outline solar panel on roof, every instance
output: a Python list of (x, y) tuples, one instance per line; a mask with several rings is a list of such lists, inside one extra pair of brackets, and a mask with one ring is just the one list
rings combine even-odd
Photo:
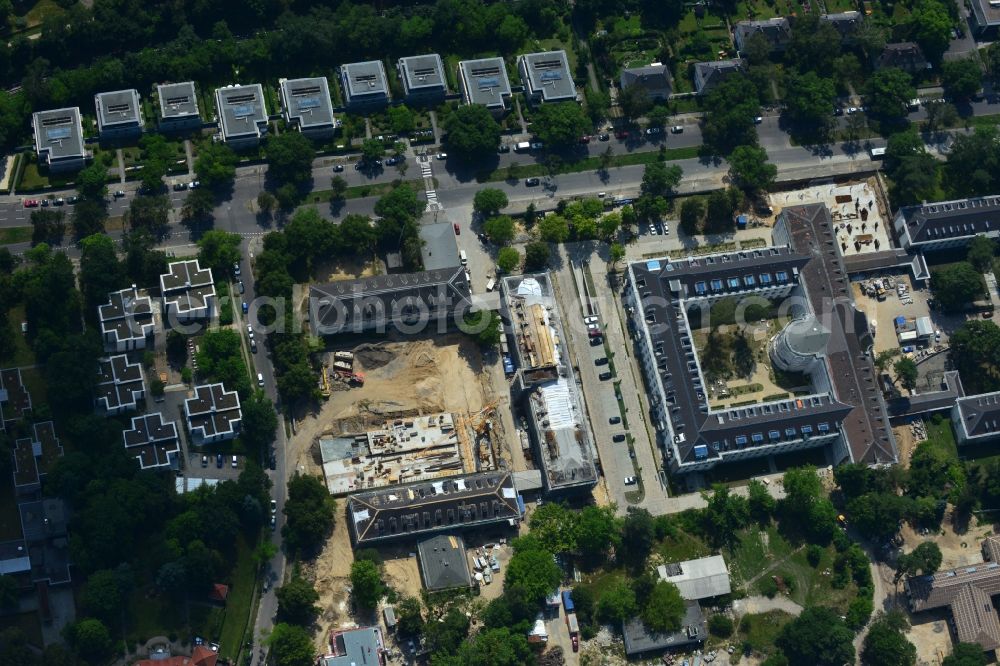
[(239, 105), (234, 107), (233, 108), (233, 113), (236, 118), (241, 118), (248, 117), (254, 115), (254, 107), (250, 105)]
[(321, 106), (320, 98), (315, 97), (308, 98), (303, 98), (298, 101), (298, 105), (300, 109), (308, 109), (317, 108)]
[(71, 127), (58, 127), (46, 130), (46, 138), (51, 141), (65, 139), (70, 137), (72, 133)]
[(540, 77), (542, 81), (562, 80), (562, 73), (559, 71), (555, 71), (549, 70), (542, 72), (541, 77)]
[(481, 89), (499, 87), (500, 83), (498, 77), (483, 77), (478, 80), (478, 87)]

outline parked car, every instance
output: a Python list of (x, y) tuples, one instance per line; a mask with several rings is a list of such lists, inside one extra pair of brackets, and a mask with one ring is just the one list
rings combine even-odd
[(126, 193), (122, 190), (116, 190), (113, 195), (115, 199), (122, 198), (126, 197)]
[(257, 344), (255, 340), (251, 340), (250, 345), (251, 352), (255, 354), (257, 353)]
[(672, 126), (670, 131), (674, 134), (678, 134), (683, 133), (684, 127), (681, 125), (674, 125), (676, 126)]
[[(614, 425), (621, 423), (621, 417), (619, 416), (612, 416), (610, 417), (609, 418), (609, 424)], [(616, 437), (618, 437), (617, 434)], [(614, 440), (617, 441), (619, 440)]]
[(201, 186), (200, 185), (200, 181), (195, 180), (190, 183), (189, 186), (190, 189), (196, 189)]
[(238, 290), (240, 294), (244, 294), (245, 292), (245, 288), (244, 284), (242, 280), (238, 280)]
[(608, 364), (608, 360), (606, 357), (602, 357), (595, 360), (595, 365), (598, 366), (603, 366)]
[(254, 332), (252, 326), (253, 325), (248, 324), (247, 326), (247, 330), (248, 336), (250, 339), (254, 339)]
[(244, 301), (242, 303), (242, 310), (243, 314), (248, 314), (248, 305), (249, 304)]
[(624, 485), (628, 486), (631, 485), (635, 485), (637, 482), (637, 478), (634, 476), (629, 476), (624, 478)]
[(593, 316), (584, 317), (584, 323), (589, 324), (597, 323), (599, 320), (597, 316)]
[(183, 191), (187, 189), (188, 187), (187, 183), (179, 182), (178, 183), (174, 183), (172, 189), (175, 191)]
[(272, 515), (270, 519), (270, 528), (272, 532), (277, 530), (276, 529), (276, 515)]
[(498, 148), (498, 153), (500, 153), (505, 154), (510, 152), (510, 145), (506, 143), (502, 143)]
[(223, 456), (220, 452), (216, 456), (216, 466), (221, 469), (224, 465), (224, 461)]
[(544, 149), (544, 143), (540, 142), (532, 142), (530, 146), (531, 151), (532, 150), (540, 150)]
[(604, 373), (600, 373), (599, 378), (602, 381), (606, 381), (611, 379), (613, 375), (609, 372), (602, 372)]
[[(625, 434), (621, 433), (616, 433), (612, 438), (614, 442), (624, 442), (626, 438)], [(619, 417), (612, 417), (617, 419)]]
[(238, 462), (237, 457), (236, 455), (232, 455), (231, 460), (231, 467), (235, 469), (236, 468), (238, 467)]
[(525, 185), (531, 187), (540, 185), (540, 179), (536, 177), (532, 177), (525, 180)]
[(71, 205), (76, 204), (79, 200), (78, 196), (73, 195), (75, 196), (71, 196), (67, 199), (67, 203)]
[(55, 206), (62, 206), (65, 204), (65, 200), (62, 198), (56, 198), (53, 202), (54, 207)]
[(645, 130), (646, 135), (657, 135), (661, 133), (663, 128), (659, 127), (650, 127)]
[(587, 144), (591, 141), (591, 137), (589, 135), (585, 135), (581, 137), (580, 136), (579, 143), (583, 144)]
[(456, 235), (460, 235), (461, 231), (461, 229), (458, 223), (454, 223), (453, 225), (454, 231)]
[(344, 166), (341, 164), (337, 164), (333, 166), (333, 172), (339, 173), (344, 171)]
[(37, 200), (29, 199), (25, 199), (23, 202), (24, 207), (27, 208), (37, 207), (39, 205)]
[(599, 141), (604, 142), (606, 142), (610, 140), (610, 135), (607, 133), (600, 133), (598, 137)]
[(277, 503), (275, 499), (271, 499), (270, 502), (271, 514), (275, 514), (277, 511)]
[(209, 463), (207, 455), (202, 455), (201, 461), (201, 465), (203, 468), (207, 468)]
[(446, 160), (448, 156), (447, 153), (439, 153), (434, 157), (438, 160)]
[(763, 117), (761, 116), (756, 116), (754, 119), (754, 123), (758, 125), (762, 123), (763, 119)]
[(238, 261), (233, 266), (233, 270), (235, 275), (238, 276), (241, 274), (241, 269)]

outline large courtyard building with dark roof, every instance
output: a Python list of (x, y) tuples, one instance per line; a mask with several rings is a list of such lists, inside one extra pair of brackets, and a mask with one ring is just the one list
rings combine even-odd
[(198, 386), (194, 390), (195, 395), (184, 402), (184, 408), (188, 429), (194, 444), (201, 445), (235, 438), (239, 432), (242, 420), (241, 406), (238, 393), (234, 390), (228, 392), (222, 382), (214, 384)]
[[(704, 471), (723, 463), (810, 448), (828, 447), (833, 461), (894, 462), (896, 453), (881, 395), (875, 388), (873, 367), (868, 354), (873, 340), (865, 318), (851, 303), (842, 261), (832, 243), (828, 243), (830, 217), (825, 205), (786, 208), (775, 225), (775, 246), (681, 259), (660, 259), (637, 262), (629, 265), (625, 302), (631, 314), (639, 362), (645, 377), (653, 424), (660, 436), (672, 473)], [(767, 342), (770, 359), (776, 368), (808, 377), (809, 390), (780, 399), (765, 399), (752, 404), (711, 405), (708, 387), (692, 332), (714, 303), (726, 298), (747, 302), (776, 302), (788, 299), (791, 321)]]
[(995, 239), (1000, 237), (1000, 195), (921, 204), (901, 208), (894, 219), (893, 225), (900, 244), (905, 249), (917, 251), (933, 251), (964, 247), (976, 236), (983, 235)]
[(175, 322), (183, 323), (211, 318), (215, 310), (216, 293), (211, 268), (202, 269), (197, 258), (192, 260), (173, 262), (168, 267), (168, 273), (160, 275), (160, 285), (163, 302), (162, 316), (165, 329)]

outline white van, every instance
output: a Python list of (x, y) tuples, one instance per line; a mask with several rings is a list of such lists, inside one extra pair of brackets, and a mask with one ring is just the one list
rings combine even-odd
[(486, 286), (487, 293), (488, 292), (492, 292), (494, 288), (496, 283), (496, 279), (494, 278), (490, 278)]
[(468, 263), (467, 256), (465, 250), (460, 250), (460, 255), (461, 265), (466, 266)]
[(257, 382), (259, 387), (264, 387), (264, 381), (263, 374), (261, 373), (257, 373)]

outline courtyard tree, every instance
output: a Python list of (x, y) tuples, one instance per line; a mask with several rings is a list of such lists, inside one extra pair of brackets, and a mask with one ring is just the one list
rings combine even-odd
[(997, 245), (995, 240), (985, 235), (976, 235), (970, 242), (967, 249), (966, 259), (971, 264), (980, 272), (986, 272), (992, 268)]
[(211, 189), (219, 189), (231, 184), (235, 177), (235, 168), (239, 158), (227, 144), (210, 141), (203, 141), (198, 148), (198, 155), (194, 164), (194, 169), (197, 176), (202, 185)]
[(897, 380), (901, 386), (909, 391), (913, 391), (916, 387), (918, 378), (918, 369), (915, 362), (911, 358), (904, 357), (899, 359), (894, 363), (893, 367)]
[(964, 309), (983, 293), (983, 283), (981, 274), (968, 262), (959, 262), (931, 271), (931, 289), (937, 302), (944, 310), (953, 311)]
[(209, 230), (197, 242), (199, 250), (198, 257), (201, 266), (211, 268), (217, 276), (230, 274), (234, 264), (240, 261), (242, 255), (240, 250), (242, 239), (239, 235), (217, 230)]
[(948, 7), (942, 0), (920, 0), (910, 12), (910, 26), (912, 38), (920, 46), (928, 60), (934, 64), (939, 64), (950, 43), (952, 30), (954, 22)]
[(504, 584), (505, 590), (515, 587), (523, 588), (527, 598), (539, 603), (557, 587), (561, 578), (561, 573), (553, 558), (552, 553), (544, 548), (535, 540), (529, 540), (523, 537), (513, 542), (514, 553), (508, 564)]
[(525, 271), (529, 272), (541, 270), (548, 264), (550, 256), (550, 248), (548, 243), (540, 241), (529, 242), (525, 247), (525, 261), (524, 265)]
[(988, 662), (985, 653), (980, 645), (976, 643), (958, 643), (954, 645), (952, 653), (943, 659), (941, 666), (985, 666)]
[(363, 140), (361, 148), (362, 161), (368, 164), (373, 164), (384, 156), (385, 150), (385, 145), (381, 140), (370, 137)]
[(618, 100), (619, 107), (624, 117), (628, 120), (635, 120), (645, 115), (652, 107), (652, 101), (646, 88), (641, 85), (630, 85), (623, 89), (619, 95)]
[(521, 256), (517, 249), (512, 247), (501, 247), (497, 254), (497, 266), (500, 271), (505, 273), (509, 273), (515, 270), (521, 264)]
[(934, 574), (939, 568), (942, 562), (942, 554), (938, 545), (932, 541), (926, 541), (921, 543), (909, 553), (902, 555), (897, 559), (896, 576), (896, 582), (906, 576), (925, 575)]

